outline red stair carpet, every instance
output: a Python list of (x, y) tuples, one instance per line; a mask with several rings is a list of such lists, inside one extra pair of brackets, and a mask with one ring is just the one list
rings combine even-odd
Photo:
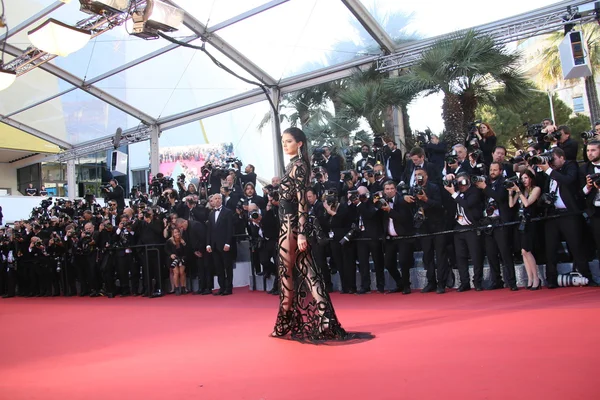
[(0, 299), (0, 400), (43, 399), (93, 400), (98, 399), (252, 399), (300, 399), (600, 399), (598, 380), (600, 376), (600, 289), (584, 288), (511, 292), (507, 290), (465, 293), (393, 295), (370, 294), (362, 296), (333, 294), (332, 298), (341, 322), (347, 330), (372, 332), (377, 338), (366, 342), (341, 346), (311, 345), (269, 338), (278, 305), (278, 297), (242, 288), (227, 297), (201, 296), (169, 296), (157, 299), (135, 298), (26, 298)]

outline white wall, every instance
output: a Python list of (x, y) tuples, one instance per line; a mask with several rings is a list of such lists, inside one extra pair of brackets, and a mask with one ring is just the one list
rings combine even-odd
[(9, 163), (0, 163), (0, 188), (10, 188), (12, 196), (17, 194), (17, 170), (13, 164)]

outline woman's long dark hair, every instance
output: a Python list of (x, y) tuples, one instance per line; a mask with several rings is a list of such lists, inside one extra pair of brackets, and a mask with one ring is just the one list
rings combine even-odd
[(310, 173), (311, 175), (310, 166), (311, 165), (308, 147), (308, 143), (307, 138), (304, 132), (300, 129), (296, 127), (290, 127), (283, 131), (283, 134), (289, 134), (293, 137), (296, 142), (302, 142), (303, 144), (300, 148), (301, 158), (306, 165), (306, 176), (305, 180), (307, 185), (310, 180)]
[(528, 176), (530, 180), (530, 189), (532, 189), (537, 186), (536, 181), (535, 175), (531, 170), (527, 169), (523, 172), (523, 174)]

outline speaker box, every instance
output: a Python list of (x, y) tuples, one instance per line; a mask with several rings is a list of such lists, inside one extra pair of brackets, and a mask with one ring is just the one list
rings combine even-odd
[(558, 46), (563, 76), (564, 79), (572, 79), (585, 77), (593, 75), (591, 69), (589, 62), (589, 54), (582, 31), (570, 31), (565, 36), (563, 40)]
[(127, 175), (128, 160), (128, 156), (126, 153), (116, 150), (111, 152), (111, 167), (110, 171), (112, 172), (113, 176), (118, 176)]

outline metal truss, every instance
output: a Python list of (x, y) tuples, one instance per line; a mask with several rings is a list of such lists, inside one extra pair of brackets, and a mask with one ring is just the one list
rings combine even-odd
[(104, 139), (81, 144), (75, 148), (64, 151), (57, 155), (57, 160), (60, 162), (64, 162), (82, 157), (88, 154), (116, 148), (122, 146), (144, 141), (150, 139), (151, 133), (155, 126), (150, 126), (142, 125), (142, 126), (127, 130), (122, 133), (120, 141), (116, 147), (114, 143), (114, 136), (104, 138)]
[[(480, 34), (486, 34), (495, 38), (498, 42), (503, 44), (553, 32), (562, 29), (566, 23), (584, 23), (594, 21), (598, 17), (591, 12), (581, 14), (579, 18), (574, 18), (575, 8), (592, 2), (589, 0), (571, 0), (559, 3), (498, 21), (471, 28)], [(421, 58), (422, 54), (433, 46), (437, 41), (453, 37), (456, 33), (452, 33), (399, 46), (393, 54), (381, 57), (377, 61), (377, 71), (384, 72), (405, 68), (415, 64)], [(567, 7), (571, 7), (572, 13), (568, 14)]]
[(370, 35), (378, 44), (385, 54), (391, 54), (397, 46), (389, 35), (374, 18), (362, 3), (360, 0), (341, 0), (343, 4), (344, 4)]

